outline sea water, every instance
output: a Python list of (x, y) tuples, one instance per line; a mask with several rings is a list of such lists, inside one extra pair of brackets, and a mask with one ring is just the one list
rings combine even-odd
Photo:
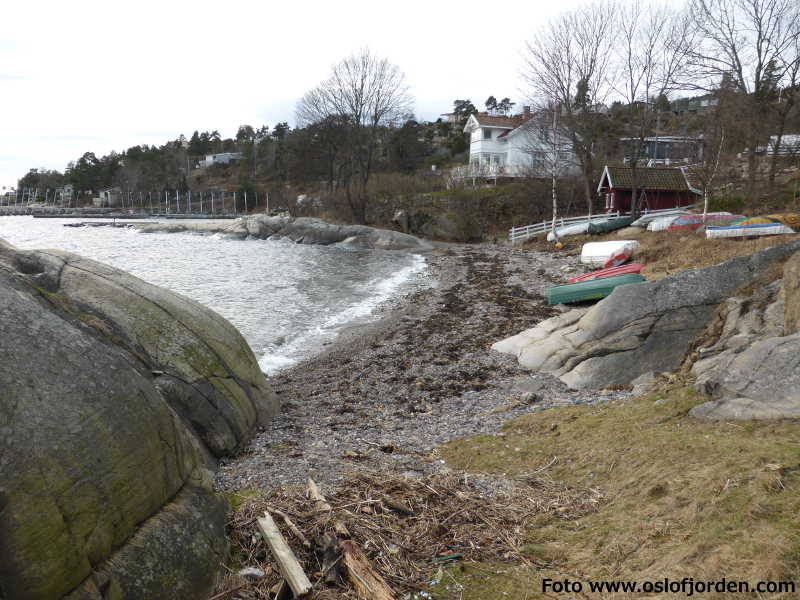
[(131, 228), (95, 227), (63, 227), (75, 219), (38, 219), (28, 216), (0, 218), (0, 238), (22, 249), (53, 249), (73, 252), (124, 270), (149, 282), (188, 296), (226, 317), (247, 339), (265, 372), (271, 374), (313, 355), (335, 340), (342, 331), (353, 324), (366, 322), (377, 317), (378, 309), (389, 301), (425, 283), (425, 260), (421, 255), (377, 250), (356, 250), (330, 246), (301, 245), (285, 240), (230, 239), (223, 236), (186, 233), (141, 233)]

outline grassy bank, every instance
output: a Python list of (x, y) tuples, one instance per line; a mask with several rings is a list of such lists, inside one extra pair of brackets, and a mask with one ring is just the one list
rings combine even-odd
[(556, 482), (578, 489), (589, 489), (599, 494), (598, 510), (568, 521), (555, 512), (539, 516), (525, 533), (524, 561), (505, 564), (481, 564), (450, 570), (435, 591), (438, 598), (543, 598), (541, 582), (544, 578), (582, 580), (659, 580), (663, 578), (730, 579), (747, 581), (796, 580), (800, 566), (800, 523), (796, 518), (800, 504), (797, 493), (800, 468), (800, 422), (749, 422), (709, 423), (688, 417), (687, 410), (704, 400), (689, 389), (675, 384), (661, 392), (623, 404), (559, 409), (533, 414), (508, 423), (501, 434), (457, 440), (441, 448), (448, 465), (470, 471), (521, 479), (546, 474)]

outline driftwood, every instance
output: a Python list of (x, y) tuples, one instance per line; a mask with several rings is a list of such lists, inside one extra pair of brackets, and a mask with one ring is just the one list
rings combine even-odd
[(324, 496), (321, 494), (317, 485), (310, 477), (307, 482), (307, 486), (306, 490), (308, 498), (314, 501), (314, 510), (317, 512), (324, 512), (332, 510), (332, 506), (328, 504)]
[(232, 595), (236, 592), (247, 586), (249, 584), (245, 583), (232, 588), (223, 591), (215, 595), (208, 599), (211, 600), (222, 600), (227, 597)]
[(287, 514), (279, 510), (273, 508), (271, 511), (281, 517), (286, 524), (289, 529), (302, 544), (306, 548), (311, 548), (311, 544), (305, 536), (290, 518)]
[(354, 542), (347, 539), (340, 544), (344, 566), (349, 580), (359, 597), (365, 600), (396, 600), (394, 594), (380, 574), (372, 568), (368, 559)]
[(286, 542), (269, 513), (265, 512), (263, 517), (257, 519), (257, 523), (262, 536), (272, 552), (281, 573), (296, 597), (303, 596), (311, 590), (312, 586), (296, 557)]
[(409, 507), (405, 504), (388, 496), (383, 496), (381, 500), (383, 504), (390, 508), (396, 512), (404, 516), (414, 516), (414, 511)]

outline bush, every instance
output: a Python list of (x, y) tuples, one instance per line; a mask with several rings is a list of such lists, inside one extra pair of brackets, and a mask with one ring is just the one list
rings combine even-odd
[(728, 197), (712, 197), (709, 201), (709, 212), (729, 212), (735, 214), (740, 214), (744, 207), (745, 203), (745, 198), (741, 196), (730, 196)]

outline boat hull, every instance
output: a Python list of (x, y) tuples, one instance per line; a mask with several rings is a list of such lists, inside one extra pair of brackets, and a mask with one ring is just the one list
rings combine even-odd
[(599, 279), (628, 274), (639, 274), (645, 265), (640, 263), (631, 263), (624, 265), (595, 271), (569, 279), (567, 283), (574, 283), (596, 279)]
[(575, 303), (602, 299), (612, 293), (615, 288), (624, 285), (639, 283), (646, 279), (638, 274), (625, 274), (615, 276), (589, 280), (552, 287), (547, 290), (547, 300), (550, 305)]

